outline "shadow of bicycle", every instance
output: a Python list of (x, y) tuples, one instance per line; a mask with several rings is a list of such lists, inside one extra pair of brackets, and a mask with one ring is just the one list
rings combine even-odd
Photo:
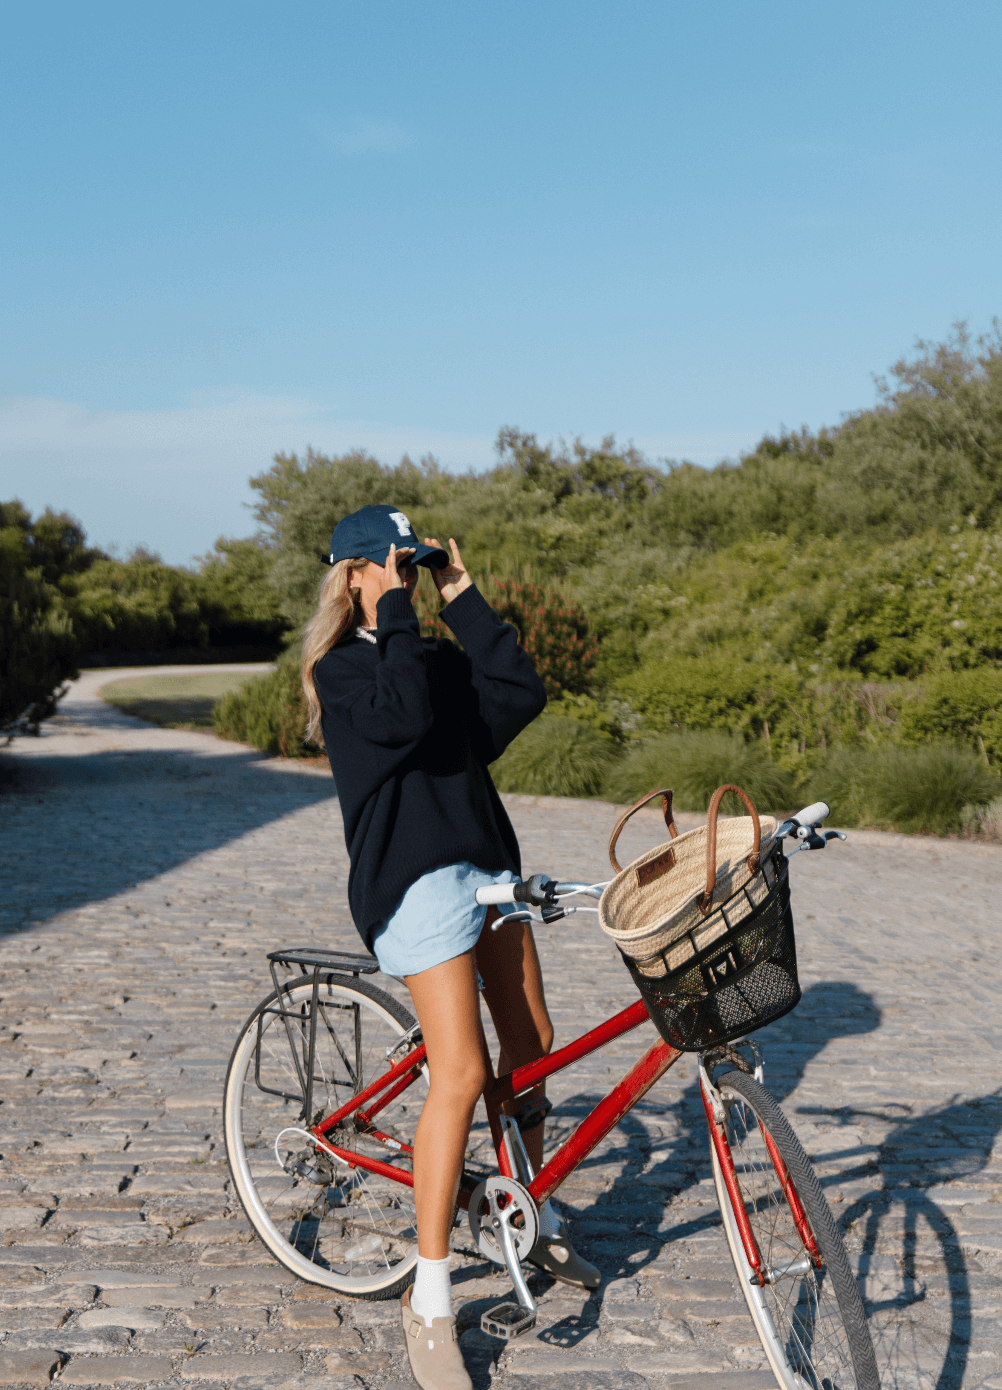
[[(709, 1155), (706, 1121), (692, 1059), (685, 1058), (624, 1118), (619, 1129), (629, 1142), (623, 1154), (623, 1164), (613, 1184), (578, 1221), (609, 1277), (634, 1276), (661, 1253), (665, 1240), (686, 1240), (720, 1226)], [(766, 1057), (766, 1085), (780, 1103), (795, 1091), (810, 1064), (832, 1040), (872, 1032), (880, 1026), (880, 1010), (870, 996), (851, 982), (831, 981), (809, 986), (798, 1009), (757, 1036)], [(652, 1139), (651, 1130), (664, 1124), (663, 1138)]]
[[(1002, 1284), (968, 1253), (949, 1213), (929, 1195), (941, 1184), (971, 1182), (987, 1165), (1002, 1124), (1002, 1097), (996, 1092), (971, 1101), (954, 1100), (926, 1112), (895, 1121), (877, 1151), (876, 1169), (885, 1182), (839, 1211), (840, 1223), (846, 1231), (858, 1266), (884, 1385), (888, 1389), (953, 1390), (962, 1384), (970, 1361), (974, 1326), (972, 1281), (1000, 1290)], [(846, 1126), (874, 1116), (865, 1109), (848, 1109), (837, 1114)], [(868, 1164), (843, 1174), (849, 1180), (872, 1172)], [(977, 1193), (953, 1192), (954, 1197), (976, 1201)], [(1002, 1230), (1002, 1206), (995, 1235)]]
[[(920, 1114), (894, 1112), (895, 1106), (785, 1108), (796, 1130), (799, 1117), (823, 1123), (822, 1182), (847, 1241), (870, 1317), (884, 1390), (952, 1390), (961, 1385), (970, 1361), (972, 1331), (972, 1279), (1002, 1287), (966, 1250), (947, 1209), (930, 1194), (942, 1184), (974, 1179), (987, 1165), (1002, 1124), (1002, 1097), (995, 1093), (970, 1102), (952, 1101)], [(622, 1122), (622, 1164), (614, 1182), (575, 1222), (582, 1250), (601, 1266), (605, 1279), (635, 1276), (659, 1257), (662, 1267), (672, 1242), (695, 1241), (720, 1228), (701, 1101), (694, 1080), (670, 1098), (667, 1089), (686, 1066), (685, 1061)], [(882, 1019), (873, 997), (851, 982), (832, 981), (810, 986), (799, 1009), (758, 1036), (766, 1058), (766, 1086), (781, 1103), (793, 1096), (811, 1063), (836, 1039), (876, 1032)], [(839, 1134), (865, 1121), (886, 1127), (875, 1148), (846, 1133), (847, 1146), (840, 1145)], [(841, 1185), (857, 1189), (850, 1202), (838, 1202)], [(660, 1119), (667, 1121), (662, 1139), (651, 1138)], [(857, 1194), (861, 1178), (872, 1186)], [(729, 1270), (721, 1246), (721, 1272)], [(817, 1136), (808, 1147), (817, 1152)]]

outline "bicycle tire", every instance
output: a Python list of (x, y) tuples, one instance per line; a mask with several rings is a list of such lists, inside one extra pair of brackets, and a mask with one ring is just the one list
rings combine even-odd
[[(765, 1266), (777, 1271), (795, 1263), (801, 1267), (762, 1287), (755, 1284), (714, 1146), (710, 1148), (714, 1179), (729, 1248), (751, 1316), (777, 1381), (786, 1390), (879, 1390), (879, 1375), (865, 1312), (841, 1235), (807, 1155), (775, 1099), (750, 1074), (732, 1070), (714, 1080), (727, 1112), (726, 1131), (744, 1204)], [(807, 1251), (762, 1134), (766, 1129), (787, 1170), (820, 1254), (820, 1270), (806, 1259)]]
[[(307, 1142), (300, 1114), (303, 1095), (292, 1047), (306, 1059), (313, 978), (302, 977), (267, 996), (252, 1012), (235, 1043), (227, 1071), (224, 1094), (224, 1134), (231, 1175), (245, 1213), (259, 1237), (279, 1262), (302, 1279), (358, 1298), (380, 1300), (398, 1297), (412, 1281), (418, 1251), (412, 1188), (360, 1168), (340, 1170)], [(386, 1049), (416, 1024), (410, 1012), (388, 993), (359, 978), (333, 975), (319, 984), (312, 1122), (333, 1111), (404, 1054), (387, 1059)], [(418, 1081), (378, 1116), (381, 1131), (411, 1143), (427, 1085)], [(339, 1130), (337, 1146), (368, 1152), (409, 1171), (409, 1160), (360, 1133)], [(296, 1094), (298, 1099), (283, 1099), (265, 1092), (259, 1082)], [(277, 1008), (290, 1015), (291, 1036)]]

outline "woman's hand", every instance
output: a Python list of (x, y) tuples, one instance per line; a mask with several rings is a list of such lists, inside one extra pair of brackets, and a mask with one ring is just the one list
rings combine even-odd
[(414, 547), (407, 547), (397, 551), (395, 544), (391, 544), (389, 553), (382, 570), (379, 581), (379, 597), (392, 589), (405, 588), (405, 582), (402, 570), (407, 569), (409, 559), (415, 552)]
[[(452, 562), (441, 568), (431, 567), (432, 576), (438, 590), (445, 602), (450, 604), (460, 593), (472, 586), (472, 581), (464, 566), (455, 540), (450, 537), (449, 544), (453, 557)], [(436, 538), (425, 536), (425, 543), (439, 549), (444, 549)]]

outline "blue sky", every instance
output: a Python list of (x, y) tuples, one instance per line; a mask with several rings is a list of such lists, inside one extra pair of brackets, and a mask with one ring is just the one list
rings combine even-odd
[(786, 4), (574, 3), (440, 4), (105, 3), (6, 7), (0, 79), (0, 495), (75, 512), (98, 545), (150, 545), (175, 563), (250, 529), (248, 476), (266, 469), (275, 450), (368, 448), (386, 463), (431, 451), (450, 469), (488, 466), (498, 426), (514, 424), (548, 438), (614, 434), (656, 458), (730, 458), (781, 426), (830, 423), (874, 399), (872, 378), (921, 338), (943, 338), (957, 317), (982, 330), (1002, 308), (999, 58), (1002, 6), (991, 3)]

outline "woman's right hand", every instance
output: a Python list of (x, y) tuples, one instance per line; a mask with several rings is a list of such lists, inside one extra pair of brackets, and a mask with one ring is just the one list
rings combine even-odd
[(415, 552), (415, 547), (408, 547), (397, 550), (395, 544), (391, 543), (390, 550), (384, 565), (380, 581), (380, 596), (393, 589), (399, 589), (405, 587), (403, 578), (399, 566), (406, 563)]

